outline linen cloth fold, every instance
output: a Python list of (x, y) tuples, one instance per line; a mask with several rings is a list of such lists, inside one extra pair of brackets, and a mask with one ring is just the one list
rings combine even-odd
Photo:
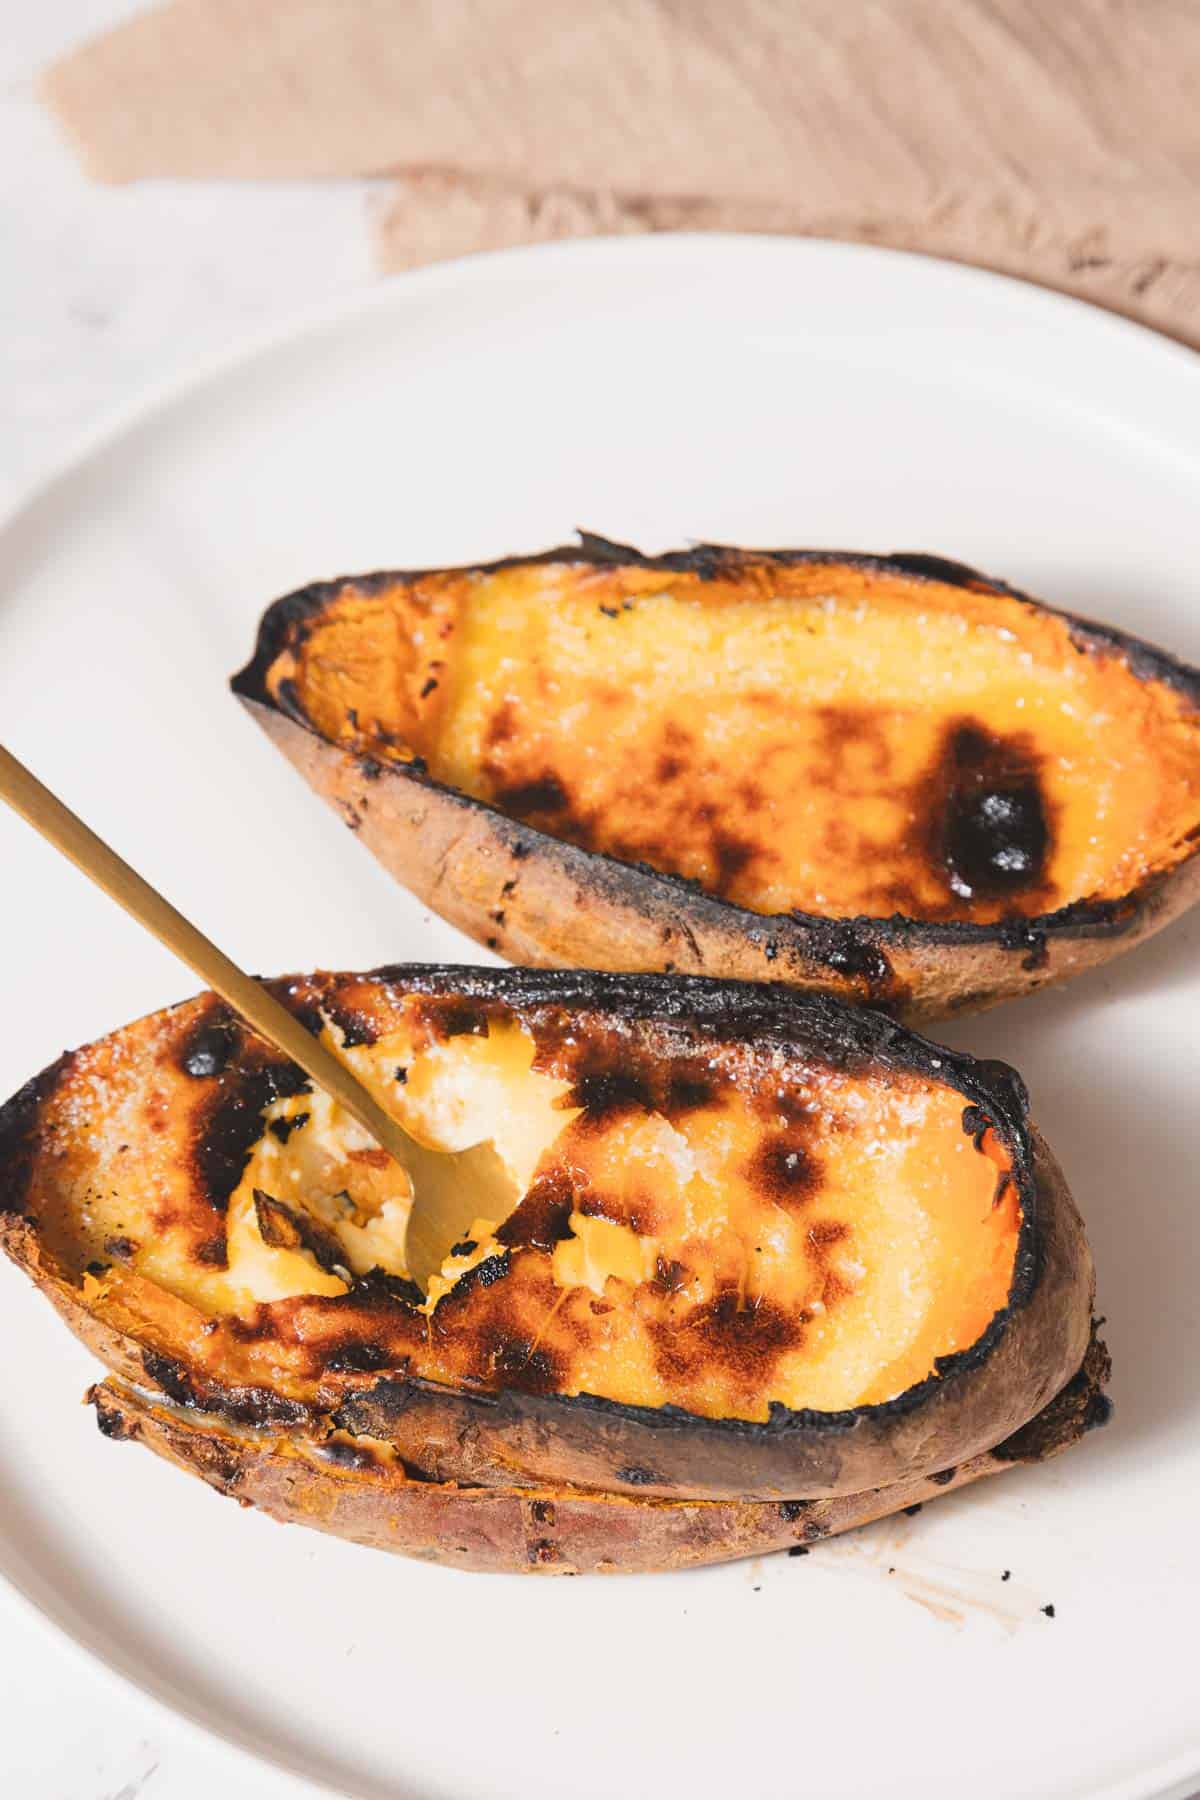
[(1200, 7), (1187, 0), (842, 0), (251, 0), (170, 0), (62, 58), (45, 73), (42, 92), (96, 179), (119, 182), (161, 177), (197, 179), (382, 178), (370, 202), (381, 264), (397, 268), (475, 249), (575, 235), (688, 228), (780, 231), (857, 239), (925, 250), (1026, 276), (1085, 295), (1200, 344)]

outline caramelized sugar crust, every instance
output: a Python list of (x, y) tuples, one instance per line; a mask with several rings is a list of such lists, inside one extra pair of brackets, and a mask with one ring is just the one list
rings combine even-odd
[(722, 552), (711, 564), (533, 562), (332, 584), (263, 671), (268, 692), (327, 739), (387, 764), (422, 760), (432, 777), (564, 841), (697, 882), (705, 892), (756, 912), (990, 923), (1126, 896), (1191, 853), (1200, 824), (1200, 720), (1193, 691), (1140, 665), (1116, 641), (1005, 591), (906, 576), (893, 565)]
[[(410, 1197), (406, 1178), (339, 1110), (208, 996), (142, 1021), (68, 1057), (20, 1103), (37, 1109), (37, 1129), (7, 1164), (8, 1206), (33, 1220), (44, 1252), (83, 1293), (90, 1313), (143, 1343), (170, 1343), (220, 1382), (308, 1405), (335, 1376), (396, 1368), (454, 1386), (590, 1395), (645, 1407), (672, 1405), (706, 1417), (766, 1420), (773, 1406), (834, 1412), (890, 1400), (923, 1381), (941, 1360), (977, 1344), (1015, 1290), (1027, 1195), (1013, 1123), (963, 1088), (960, 1063), (870, 1017), (760, 989), (718, 1018), (687, 1012), (692, 990), (721, 994), (721, 984), (506, 976), (507, 996), (426, 982), (403, 970), (395, 978), (331, 976), (277, 983), (277, 991), (424, 1140), (452, 1149), (492, 1140), (523, 1196), (507, 1219), (482, 1220), (448, 1260), (428, 1303), (406, 1278), (402, 1247)], [(563, 1005), (552, 996), (565, 979), (596, 984), (595, 1003)], [(659, 1008), (618, 1003), (625, 991), (683, 997)], [(10, 1148), (17, 1144), (18, 1113), (9, 1107)]]

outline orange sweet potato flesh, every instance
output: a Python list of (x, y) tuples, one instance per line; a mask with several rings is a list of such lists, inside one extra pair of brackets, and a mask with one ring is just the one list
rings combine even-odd
[[(1200, 676), (1145, 646), (1056, 612), (953, 564), (804, 553), (709, 551), (650, 558), (589, 542), (580, 550), (475, 569), (348, 579), (287, 597), (265, 615), (257, 657), (234, 684), (269, 732), (390, 868), (454, 921), (519, 962), (691, 970), (857, 991), (919, 1017), (979, 1004), (1068, 973), (1133, 942), (1193, 897), (1192, 863), (1200, 838)], [(406, 795), (393, 783), (417, 776), (425, 791)]]
[(376, 975), (296, 978), (277, 989), (422, 1138), (449, 1148), (492, 1141), (521, 1198), (508, 1218), (481, 1221), (451, 1255), (427, 1305), (404, 1279), (408, 1178), (210, 997), (151, 1017), (71, 1056), (6, 1108), (0, 1122), (5, 1246), (118, 1373), (154, 1380), (209, 1410), (294, 1422), (338, 1415), (349, 1428), (389, 1439), (439, 1477), (498, 1480), (504, 1473), (608, 1487), (720, 1495), (845, 1492), (963, 1459), (1021, 1425), (1079, 1366), (1091, 1301), (1091, 1260), (1063, 1181), (1030, 1126), (1012, 1074), (933, 1048), (880, 1017), (782, 991), (679, 980), (409, 968)]
[(759, 913), (807, 912), (991, 923), (1011, 913), (1035, 917), (1082, 899), (1122, 896), (1179, 854), (1180, 840), (1200, 825), (1200, 722), (1193, 702), (1173, 687), (1137, 678), (1119, 654), (1079, 654), (1065, 619), (1010, 598), (934, 586), (919, 595), (820, 563), (743, 569), (711, 578), (632, 567), (581, 571), (534, 564), (482, 576), (442, 575), (341, 596), (316, 623), (301, 647), (294, 678), (299, 702), (320, 732), (344, 744), (424, 759), (432, 776), (577, 845), (697, 881), (705, 892)]

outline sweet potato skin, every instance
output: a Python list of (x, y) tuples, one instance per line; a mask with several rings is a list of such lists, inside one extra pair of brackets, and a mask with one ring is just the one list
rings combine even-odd
[(1044, 1230), (1042, 1270), (1034, 1296), (985, 1357), (944, 1377), (934, 1377), (897, 1403), (838, 1415), (789, 1414), (765, 1425), (621, 1405), (585, 1396), (572, 1398), (506, 1389), (491, 1393), (445, 1387), (402, 1373), (344, 1379), (303, 1404), (224, 1384), (215, 1372), (188, 1364), (169, 1341), (151, 1345), (90, 1312), (77, 1288), (49, 1263), (28, 1223), (0, 1220), (0, 1244), (46, 1295), (70, 1329), (116, 1374), (232, 1420), (271, 1416), (317, 1429), (323, 1419), (357, 1435), (385, 1440), (437, 1481), (566, 1483), (635, 1497), (775, 1500), (836, 1496), (927, 1474), (968, 1459), (1018, 1430), (1065, 1384), (1085, 1353), (1095, 1281), (1080, 1221), (1060, 1173), (1039, 1141), (1039, 1201)]
[(244, 1505), (253, 1505), (280, 1522), (303, 1524), (366, 1546), (464, 1570), (548, 1575), (657, 1572), (698, 1567), (812, 1544), (1011, 1468), (1056, 1455), (1109, 1416), (1102, 1390), (1108, 1371), (1107, 1352), (1094, 1337), (1079, 1372), (1026, 1430), (998, 1448), (926, 1477), (913, 1476), (881, 1489), (823, 1500), (780, 1502), (666, 1500), (550, 1486), (467, 1486), (412, 1477), (375, 1444), (234, 1431), (220, 1419), (185, 1412), (109, 1379), (88, 1395), (106, 1437), (136, 1441)]
[[(538, 967), (677, 972), (756, 982), (785, 982), (876, 1005), (912, 1023), (975, 1011), (1086, 971), (1150, 937), (1200, 898), (1200, 841), (1169, 869), (1153, 873), (1127, 894), (989, 925), (925, 921), (908, 917), (833, 919), (807, 913), (759, 914), (648, 867), (566, 842), (431, 777), (420, 761), (386, 763), (350, 751), (318, 733), (299, 707), (283, 706), (264, 681), (272, 657), (291, 631), (301, 631), (347, 583), (329, 581), (278, 601), (263, 618), (256, 657), (232, 679), (234, 691), (266, 735), (390, 873), (456, 927), (515, 963)], [(1119, 652), (1139, 678), (1166, 682), (1200, 704), (1200, 673), (1136, 640), (1054, 610), (962, 565), (931, 557), (878, 558), (804, 551), (746, 552), (712, 546), (652, 558), (589, 536), (581, 547), (554, 550), (528, 561), (731, 572), (744, 563), (823, 561), (909, 583), (927, 579), (1020, 601), (1068, 623), (1079, 648)], [(368, 576), (357, 583), (365, 588), (402, 577)]]
[[(821, 1032), (831, 1053), (892, 1059), (892, 1066), (932, 1064), (1011, 1133), (1026, 1219), (1014, 1296), (982, 1339), (894, 1401), (843, 1413), (788, 1412), (781, 1407), (763, 1424), (506, 1386), (457, 1388), (416, 1378), (402, 1361), (369, 1373), (332, 1367), (323, 1355), (292, 1357), (294, 1339), (210, 1330), (204, 1316), (145, 1282), (117, 1307), (89, 1301), (86, 1279), (56, 1260), (28, 1209), (31, 1162), (52, 1143), (47, 1113), (63, 1070), (58, 1065), (21, 1092), (0, 1116), (0, 1244), (55, 1305), (68, 1324), (118, 1375), (229, 1420), (319, 1430), (329, 1425), (392, 1442), (401, 1456), (438, 1480), (583, 1486), (642, 1497), (774, 1500), (852, 1493), (959, 1464), (1018, 1430), (1066, 1383), (1086, 1351), (1094, 1275), (1082, 1228), (1061, 1173), (1027, 1120), (1025, 1093), (1011, 1072), (925, 1044), (881, 1016), (842, 1009), (826, 999), (681, 981), (506, 971), (407, 969), (376, 978), (332, 977), (280, 984), (277, 991), (301, 1007), (318, 993), (352, 1000), (359, 1020), (384, 1001), (383, 987), (562, 1008), (666, 1017), (802, 1043)], [(170, 1136), (179, 1047), (203, 1015), (194, 1003), (143, 1023), (151, 1038), (147, 1100), (157, 1119), (153, 1152), (175, 1167), (191, 1139)], [(338, 1314), (356, 1336), (378, 1329), (379, 1311), (347, 1295)], [(178, 1090), (177, 1106), (205, 1106), (206, 1083), (191, 1076)], [(253, 1350), (259, 1362), (235, 1365), (230, 1355)], [(269, 1385), (245, 1370), (265, 1367), (273, 1371)]]

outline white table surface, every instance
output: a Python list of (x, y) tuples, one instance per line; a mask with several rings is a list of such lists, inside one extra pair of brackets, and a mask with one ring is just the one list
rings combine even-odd
[[(132, 0), (18, 0), (0, 9), (0, 477), (2, 511), (99, 420), (198, 363), (314, 303), (373, 281), (368, 227), (369, 185), (263, 187), (155, 184), (133, 189), (100, 188), (86, 182), (35, 98), (34, 73), (48, 57), (138, 9)], [(0, 1794), (15, 1800), (268, 1800), (298, 1800), (314, 1791), (206, 1739), (115, 1681), (65, 1644), (5, 1590), (0, 1592)]]

